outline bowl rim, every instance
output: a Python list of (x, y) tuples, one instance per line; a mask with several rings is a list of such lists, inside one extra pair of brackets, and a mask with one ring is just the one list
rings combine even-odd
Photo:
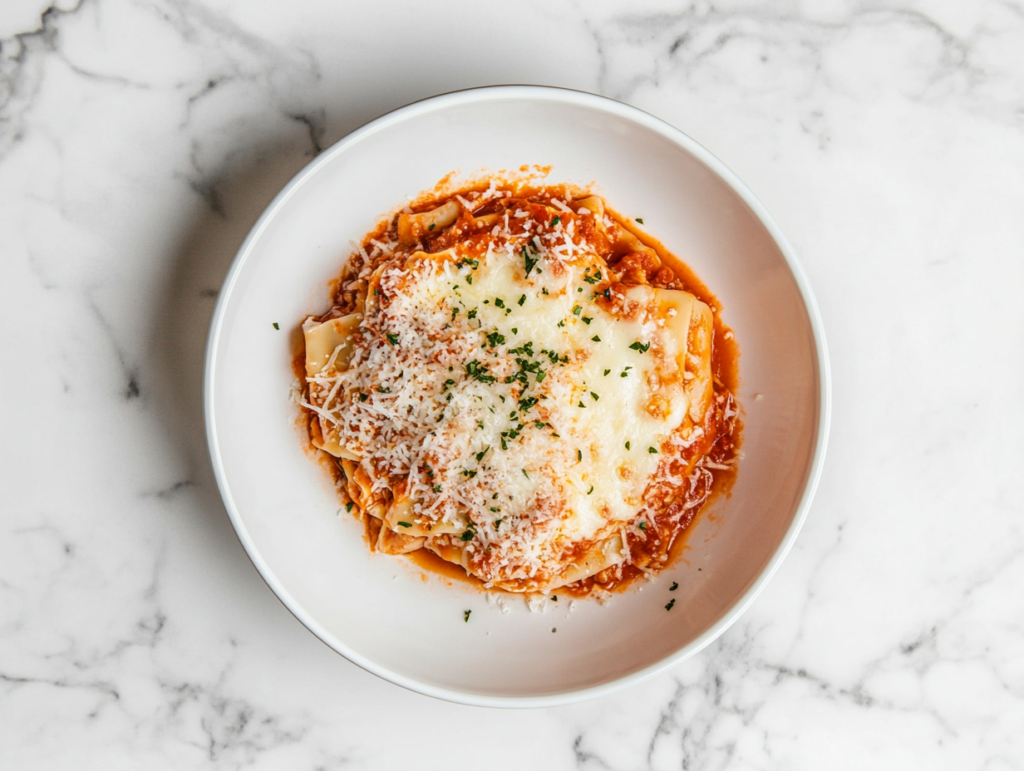
[[(267, 586), (290, 613), (327, 646), (361, 668), (385, 680), (423, 695), (465, 705), (496, 708), (538, 708), (556, 706), (607, 695), (651, 678), (701, 651), (726, 631), (746, 611), (769, 582), (792, 547), (808, 515), (823, 470), (830, 428), (831, 410), (831, 376), (823, 323), (810, 283), (793, 248), (772, 216), (745, 183), (709, 150), (681, 130), (647, 112), (617, 100), (584, 91), (551, 86), (525, 85), (498, 85), (461, 89), (420, 99), (386, 113), (356, 129), (316, 156), (280, 190), (252, 227), (235, 256), (221, 288), (208, 331), (204, 368), (203, 401), (208, 449), (217, 485), (234, 531), (245, 552)], [(298, 189), (332, 159), (359, 144), (362, 140), (391, 126), (430, 113), (475, 103), (528, 100), (546, 101), (589, 108), (622, 118), (656, 133), (690, 153), (716, 175), (750, 208), (778, 247), (794, 279), (808, 315), (814, 342), (819, 404), (814, 448), (806, 481), (791, 523), (774, 554), (740, 599), (702, 634), (666, 657), (636, 672), (590, 687), (539, 695), (493, 695), (435, 685), (395, 672), (350, 648), (310, 616), (277, 580), (246, 529), (229, 488), (216, 430), (214, 397), (216, 373), (215, 368), (223, 325), (235, 285), (264, 230)]]

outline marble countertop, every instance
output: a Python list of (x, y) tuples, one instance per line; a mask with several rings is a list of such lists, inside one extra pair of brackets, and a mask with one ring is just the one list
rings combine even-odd
[[(1024, 767), (1024, 305), (1024, 7), (1020, 0), (864, 0), (588, 3), (332, 2), (249, 3), (209, 0), (7, 0), (0, 9), (0, 713), (0, 767), (7, 769), (334, 769), (347, 768), (630, 769), (1014, 769)], [(800, 255), (821, 306), (832, 358), (834, 410), (828, 461), (812, 512), (793, 551), (749, 611), (714, 644), (661, 676), (602, 699), (552, 709), (502, 712), (434, 701), (379, 680), (336, 655), (294, 620), (260, 579), (234, 536), (210, 470), (200, 403), (205, 336), (219, 287), (247, 230), (283, 184), (321, 150), (381, 113), (431, 94), (491, 83), (547, 83), (605, 94), (648, 110), (695, 137), (738, 173), (774, 214)]]

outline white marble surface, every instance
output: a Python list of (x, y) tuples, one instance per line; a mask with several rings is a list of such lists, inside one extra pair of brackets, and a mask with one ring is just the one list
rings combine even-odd
[[(4, 0), (0, 9), (0, 736), (2, 769), (441, 769), (1012, 769), (1024, 767), (1024, 302), (1024, 4), (1019, 0), (823, 0), (595, 3), (242, 2), (233, 0)], [(604, 699), (549, 710), (500, 712), (436, 702), (375, 679), (327, 649), (289, 615), (257, 576), (234, 536), (213, 481), (204, 439), (200, 396), (205, 334), (219, 285), (245, 233), (278, 189), (317, 152), (380, 113), (435, 92), (503, 82), (562, 85), (607, 94), (652, 112), (693, 135), (740, 174), (774, 213), (802, 257), (822, 308), (832, 355), (836, 405), (829, 458), (816, 502), (796, 548), (744, 618), (702, 653), (662, 676)]]

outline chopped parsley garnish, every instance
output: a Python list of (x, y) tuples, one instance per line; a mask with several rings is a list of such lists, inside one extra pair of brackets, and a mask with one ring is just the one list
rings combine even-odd
[(403, 527), (408, 528), (412, 527), (412, 524), (404, 521), (401, 521), (397, 522), (398, 525)]
[(606, 376), (612, 371), (610, 369), (606, 369), (603, 371), (603, 375)]
[(471, 276), (467, 276), (466, 278), (467, 284), (472, 285), (473, 281), (473, 277)]
[(644, 220), (642, 218), (638, 217), (634, 220), (640, 224), (644, 224)]
[(397, 345), (398, 339), (398, 335), (393, 333), (387, 333), (386, 336), (388, 341), (392, 346)]
[(481, 451), (475, 454), (477, 462), (480, 462), (486, 454), (491, 447), (487, 446)]
[(489, 507), (489, 509), (491, 512), (496, 513), (500, 512), (500, 508), (498, 507)]
[(444, 386), (443, 391), (447, 391), (447, 389), (454, 385), (455, 385), (455, 380), (450, 378), (444, 382)]
[(646, 353), (650, 347), (650, 343), (643, 344), (637, 341), (629, 346), (630, 349), (635, 350), (641, 353)]
[(665, 607), (666, 611), (670, 611), (674, 605), (676, 601), (674, 597)]
[(275, 330), (279, 330), (280, 328), (278, 322), (273, 322), (273, 327)]
[(541, 291), (543, 295), (547, 296), (549, 293), (546, 287), (542, 287)]
[(647, 451), (651, 454), (658, 454), (658, 450), (657, 449), (653, 447), (649, 447)]
[(631, 443), (628, 439), (625, 443), (625, 449), (630, 450), (631, 448)]
[(428, 231), (432, 231), (435, 229), (436, 225), (436, 223), (431, 223), (428, 227)]
[(462, 533), (460, 537), (461, 541), (466, 542), (470, 541), (474, 538), (475, 534), (472, 530), (468, 529)]
[(577, 454), (578, 462), (582, 462), (582, 451), (579, 449), (577, 449)]
[(523, 306), (526, 300), (526, 295), (524, 294), (519, 298), (518, 302), (517, 300), (519, 306)]
[(464, 612), (464, 622), (467, 623), (469, 619), (472, 612), (472, 610), (467, 610), (465, 611)]
[(474, 359), (465, 365), (465, 370), (468, 376), (481, 382), (487, 384), (495, 382), (496, 378), (492, 375), (488, 374), (487, 366)]
[(581, 319), (585, 324), (589, 325), (592, 321), (593, 319), (590, 317), (582, 317), (582, 319)]
[(597, 334), (590, 339), (594, 342), (601, 342), (601, 339)]
[(581, 399), (578, 403), (578, 407), (583, 408), (587, 407)]
[(560, 328), (565, 326), (565, 320), (563, 319), (558, 322), (557, 326), (560, 327)]
[(506, 339), (503, 335), (496, 331), (495, 332), (489, 333), (486, 338), (490, 347), (494, 347), (501, 344), (505, 343)]
[(520, 411), (524, 411), (528, 410), (535, 405), (538, 401), (538, 397), (525, 397), (519, 399), (518, 404)]
[(633, 368), (630, 366), (626, 366), (620, 375), (620, 377), (624, 378), (628, 376), (629, 372), (629, 370)]
[(590, 394), (594, 401), (600, 400), (599, 399), (599, 395), (592, 391), (591, 390)]
[(527, 469), (521, 469), (524, 476), (529, 479), (529, 476), (526, 470)]
[(442, 490), (442, 486), (440, 485), (434, 485), (432, 489), (434, 493), (440, 493)]
[(475, 308), (470, 310), (467, 313), (467, 318), (470, 319), (475, 319), (477, 315), (477, 309)]
[(354, 503), (350, 501), (345, 506), (346, 513), (350, 513), (354, 505)]
[(578, 293), (582, 293), (583, 292), (583, 288), (582, 287), (578, 287), (577, 289)]
[(475, 470), (464, 469), (462, 473), (468, 478), (473, 478), (477, 475), (477, 471)]
[(573, 315), (578, 316), (579, 316), (582, 310), (582, 306), (576, 305), (572, 310)]
[(500, 298), (496, 298), (494, 301), (495, 306), (499, 308), (504, 308), (505, 306), (504, 301)]
[(611, 298), (611, 292), (610, 287), (605, 289), (603, 293), (602, 293), (605, 299), (610, 300)]
[(673, 582), (669, 589), (669, 591), (675, 591), (677, 590), (679, 586), (678, 582)]
[(601, 280), (602, 276), (601, 272), (599, 270), (593, 275), (588, 275), (590, 274), (584, 276), (584, 281), (590, 284), (596, 284)]
[(590, 486), (587, 492), (587, 495), (590, 495), (594, 490), (595, 489), (593, 485), (590, 485)]
[[(525, 272), (526, 277), (528, 277), (537, 264), (539, 257), (539, 253), (530, 249), (529, 246), (523, 246), (523, 253)], [(540, 272), (538, 268), (538, 273)]]
[(365, 393), (359, 393), (359, 398), (360, 402), (365, 402), (369, 399), (369, 395)]
[(560, 217), (556, 215), (551, 222), (549, 227), (554, 227), (558, 225), (560, 221)]
[(638, 524), (639, 529), (643, 531), (646, 531), (647, 527), (647, 525), (646, 521), (641, 520)]

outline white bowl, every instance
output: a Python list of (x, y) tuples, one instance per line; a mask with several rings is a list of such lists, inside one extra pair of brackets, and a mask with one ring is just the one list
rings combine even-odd
[[(267, 584), (305, 626), (346, 658), (381, 677), (424, 694), (475, 705), (533, 707), (576, 701), (645, 679), (692, 655), (715, 639), (751, 604), (792, 544), (808, 510), (824, 459), (830, 402), (827, 361), (821, 325), (807, 282), (779, 228), (750, 191), (723, 164), (684, 133), (635, 108), (590, 94), (544, 87), (510, 86), (461, 91), (424, 100), (383, 116), (345, 138), (315, 159), (278, 195), (246, 239), (224, 284), (212, 323), (206, 364), (205, 403), (209, 446), (220, 490), (238, 537)], [(360, 240), (383, 214), (454, 170), (513, 169), (525, 164), (552, 165), (551, 181), (591, 182), (623, 214), (643, 217), (648, 230), (691, 266), (723, 303), (723, 320), (734, 329), (741, 350), (739, 400), (745, 411), (742, 456), (731, 497), (720, 497), (692, 526), (682, 558), (653, 583), (642, 583), (603, 606), (594, 601), (550, 602), (545, 612), (533, 612), (513, 597), (504, 610), (467, 585), (426, 574), (405, 558), (369, 553), (360, 524), (342, 511), (326, 472), (304, 454), (289, 393), (293, 379), (290, 363), (302, 318), (329, 306), (328, 281), (337, 276), (351, 240)]]

